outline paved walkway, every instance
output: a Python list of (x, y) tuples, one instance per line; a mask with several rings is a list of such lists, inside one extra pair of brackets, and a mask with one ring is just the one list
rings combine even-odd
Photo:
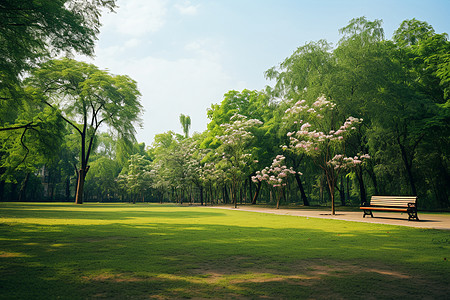
[(264, 208), (256, 206), (238, 206), (238, 208), (227, 206), (213, 206), (213, 208), (237, 210), (285, 215), (332, 219), (361, 222), (385, 224), (423, 228), (439, 229), (450, 230), (450, 213), (436, 214), (430, 214), (418, 212), (419, 221), (408, 221), (408, 213), (403, 213), (379, 212), (375, 211), (373, 212), (374, 218), (367, 216), (363, 219), (363, 212), (336, 211), (336, 215), (331, 215), (331, 211), (307, 209), (284, 209)]

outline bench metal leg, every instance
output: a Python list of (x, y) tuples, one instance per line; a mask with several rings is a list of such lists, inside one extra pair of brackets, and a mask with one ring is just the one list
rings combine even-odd
[(364, 212), (363, 218), (365, 218), (366, 215), (371, 215), (369, 216), (373, 217), (372, 211), (370, 210), (364, 210), (366, 209), (363, 210)]
[(411, 221), (409, 220), (414, 220), (419, 221), (418, 214), (417, 216), (417, 211), (408, 211), (408, 216), (409, 214), (408, 220)]

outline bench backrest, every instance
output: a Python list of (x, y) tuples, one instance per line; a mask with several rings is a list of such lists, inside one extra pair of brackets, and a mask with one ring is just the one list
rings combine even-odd
[(408, 207), (408, 203), (413, 203), (415, 204), (417, 200), (417, 196), (372, 196), (371, 200), (370, 205), (375, 206), (381, 206), (402, 207)]

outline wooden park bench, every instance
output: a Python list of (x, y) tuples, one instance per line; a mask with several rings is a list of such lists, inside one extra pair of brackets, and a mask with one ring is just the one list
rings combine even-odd
[(373, 216), (372, 211), (384, 211), (403, 212), (407, 212), (409, 216), (407, 220), (419, 220), (417, 213), (417, 204), (416, 206), (417, 196), (372, 196), (370, 203), (363, 203), (363, 205), (359, 208), (365, 211), (363, 217), (367, 215)]

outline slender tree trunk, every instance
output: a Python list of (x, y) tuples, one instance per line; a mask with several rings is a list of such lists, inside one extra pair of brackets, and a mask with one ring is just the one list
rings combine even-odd
[(231, 189), (232, 188), (231, 192), (232, 196), (233, 204), (234, 204), (234, 208), (237, 208), (237, 182), (233, 181), (232, 185)]
[(200, 198), (201, 206), (205, 205), (204, 204), (203, 193), (203, 187), (201, 184), (199, 188), (200, 194)]
[(295, 173), (295, 178), (301, 194), (301, 196), (304, 206), (310, 206), (310, 204), (305, 192), (304, 189), (303, 185), (301, 181), (300, 175), (297, 173)]
[(65, 189), (66, 199), (67, 203), (70, 199), (70, 179), (68, 176), (66, 179), (66, 185)]
[(223, 190), (223, 200), (224, 204), (228, 204), (229, 200), (228, 190), (226, 185), (224, 185)]
[(26, 201), (26, 191), (29, 179), (30, 173), (26, 173), (25, 177), (22, 182), (21, 185), (18, 197), (18, 200), (19, 202)]
[(4, 199), (5, 182), (6, 181), (1, 180), (3, 181), (0, 181), (0, 201), (3, 201)]
[[(446, 164), (443, 159), (443, 155), (439, 155), (439, 165), (438, 170), (439, 170), (438, 174), (442, 174), (438, 177), (440, 178), (442, 183), (436, 182), (437, 187), (441, 187), (439, 189), (439, 196), (437, 197), (441, 207), (446, 208), (450, 206), (449, 191), (450, 193), (450, 177), (448, 171), (448, 167), (446, 167)], [(433, 181), (437, 181), (437, 177), (436, 179), (435, 177)]]
[(373, 185), (374, 187), (375, 196), (376, 195), (380, 195), (379, 189), (378, 188), (378, 184), (375, 172), (374, 173), (373, 169), (369, 169), (367, 170), (370, 177)]
[(362, 206), (364, 202), (366, 202), (367, 197), (364, 183), (363, 176), (363, 172), (361, 166), (358, 166), (356, 170), (356, 173), (359, 185), (360, 191), (360, 202)]
[(11, 188), (9, 197), (9, 201), (17, 201), (17, 188), (18, 184), (16, 183), (11, 183)]
[(319, 193), (319, 202), (322, 203), (323, 203), (324, 199), (324, 179), (322, 174), (320, 178)]
[[(213, 203), (213, 196), (212, 183), (209, 183), (209, 196), (210, 204), (212, 207)], [(208, 194), (208, 191), (207, 192)]]
[(331, 199), (331, 214), (334, 215), (335, 215), (335, 204), (334, 199), (335, 201), (334, 196), (334, 188), (333, 186), (329, 186), (330, 193)]
[(257, 187), (251, 203), (253, 205), (255, 205), (259, 195), (261, 189), (262, 183), (262, 181), (259, 181), (257, 185)]
[(345, 191), (344, 188), (344, 181), (343, 176), (341, 176), (340, 181), (340, 187), (339, 191), (340, 195), (341, 205), (344, 206), (346, 205)]
[(346, 199), (350, 199), (350, 180), (348, 176), (346, 179)]
[(253, 192), (252, 186), (253, 184), (252, 185), (251, 175), (249, 175), (248, 179), (249, 187), (248, 185), (249, 192), (248, 197), (250, 201), (252, 200)]
[(282, 194), (282, 189), (280, 188), (282, 187), (278, 188), (277, 199), (276, 209), (279, 209), (279, 205)]
[(412, 171), (412, 157), (411, 160), (408, 156), (406, 148), (398, 141), (401, 151), (401, 153), (405, 168), (407, 175), (408, 180), (411, 188), (412, 195), (417, 196), (417, 192), (415, 183)]
[(335, 201), (334, 196), (336, 181), (334, 175), (335, 177), (334, 171), (332, 170), (327, 170), (326, 172), (326, 176), (327, 184), (329, 189), (331, 200), (331, 214), (334, 215), (335, 215)]
[(243, 186), (241, 190), (242, 191), (241, 200), (241, 204), (242, 206), (242, 202), (246, 203), (247, 193), (247, 179), (246, 179)]

